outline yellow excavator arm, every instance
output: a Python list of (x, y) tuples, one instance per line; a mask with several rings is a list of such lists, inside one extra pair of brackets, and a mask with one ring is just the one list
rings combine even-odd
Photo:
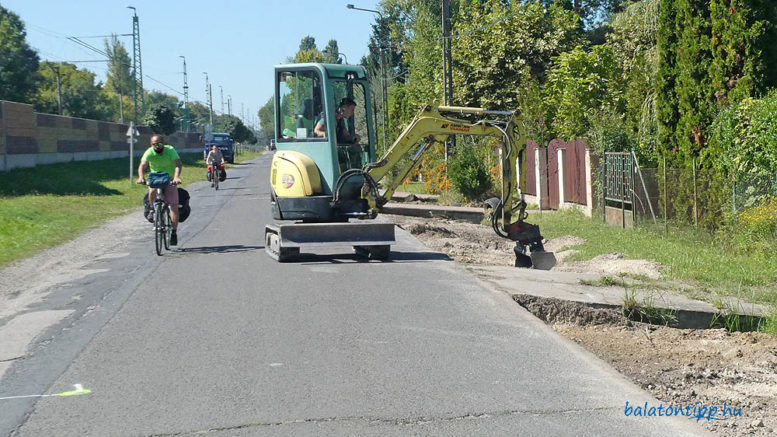
[[(517, 200), (513, 197), (525, 190), (525, 158), (526, 138), (520, 134), (514, 120), (516, 113), (509, 111), (498, 111), (476, 108), (445, 106), (434, 107), (428, 106), (422, 110), (397, 139), (381, 159), (376, 162), (367, 164), (359, 172), (365, 180), (360, 197), (366, 200), (372, 216), (389, 200), (396, 189), (419, 163), (423, 153), (436, 143), (445, 141), (452, 135), (490, 136), (499, 139), (502, 145), (501, 162), (502, 173), (501, 184), (501, 197), (486, 200), (486, 206), (493, 229), (500, 236), (516, 242), (516, 265), (533, 265), (537, 268), (550, 268), (555, 262), (554, 254), (545, 252), (538, 226), (524, 222), (527, 216), (525, 210), (526, 204), (521, 195)], [(380, 192), (378, 184), (381, 180), (384, 191)], [(528, 249), (531, 253), (531, 257), (525, 254)], [(515, 177), (518, 172), (520, 181)], [(403, 159), (410, 156), (409, 160)]]

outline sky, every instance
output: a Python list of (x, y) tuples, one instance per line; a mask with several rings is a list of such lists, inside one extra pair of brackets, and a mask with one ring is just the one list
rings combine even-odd
[[(356, 63), (369, 52), (367, 48), (376, 14), (347, 9), (346, 4), (351, 3), (360, 8), (377, 9), (378, 0), (197, 0), (183, 1), (161, 0), (0, 0), (0, 5), (19, 15), (25, 24), (28, 42), (38, 53), (42, 60), (59, 61), (77, 61), (101, 59), (99, 55), (68, 40), (68, 36), (75, 36), (100, 49), (104, 48), (103, 38), (90, 38), (96, 36), (132, 33), (132, 5), (136, 8), (139, 21), (144, 88), (172, 94), (183, 100), (183, 61), (179, 56), (186, 57), (190, 101), (206, 102), (205, 71), (213, 87), (213, 108), (221, 114), (221, 86), (224, 94), (224, 109), (226, 113), (228, 96), (232, 97), (232, 113), (241, 117), (243, 111), (251, 116), (246, 122), (255, 123), (257, 111), (273, 93), (273, 66), (282, 63), (297, 52), (301, 39), (307, 35), (314, 36), (318, 49), (322, 50), (330, 39), (337, 40), (340, 50), (350, 63)], [(78, 63), (78, 67), (92, 70), (104, 83), (106, 68), (105, 63)], [(121, 37), (132, 57), (132, 36)]]

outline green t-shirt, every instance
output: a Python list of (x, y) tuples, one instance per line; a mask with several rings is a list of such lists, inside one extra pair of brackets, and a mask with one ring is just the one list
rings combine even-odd
[(167, 172), (171, 178), (176, 174), (174, 172), (176, 167), (175, 162), (176, 160), (180, 159), (178, 154), (172, 145), (165, 145), (162, 154), (157, 154), (152, 147), (146, 150), (141, 159), (141, 161), (145, 161), (149, 163), (150, 171), (153, 172)]

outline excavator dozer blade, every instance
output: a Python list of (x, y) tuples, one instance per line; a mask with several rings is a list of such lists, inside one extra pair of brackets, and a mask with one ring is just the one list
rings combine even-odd
[(539, 270), (550, 270), (556, 265), (557, 261), (554, 252), (536, 251), (532, 251), (530, 255), (533, 268)]
[(395, 225), (391, 223), (294, 223), (288, 224), (267, 225), (265, 232), (265, 249), (271, 257), (281, 262), (293, 261), (303, 247), (325, 247), (352, 246), (359, 253), (367, 253), (370, 259), (385, 259), (389, 257), (390, 245), (395, 244)]

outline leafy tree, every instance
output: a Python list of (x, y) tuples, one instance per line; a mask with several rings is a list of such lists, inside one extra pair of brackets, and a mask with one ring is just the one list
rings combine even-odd
[(245, 126), (240, 118), (233, 115), (222, 115), (214, 122), (215, 126), (215, 131), (229, 133), (234, 140), (238, 142), (256, 143), (256, 139), (252, 131)]
[(657, 139), (661, 155), (666, 156), (667, 152), (677, 151), (677, 143), (675, 135), (675, 131), (679, 117), (678, 99), (676, 89), (678, 39), (676, 31), (677, 22), (679, 18), (673, 2), (661, 1), (659, 11), (659, 24), (657, 38), (658, 58), (658, 65), (656, 107), (656, 113), (658, 122)]
[[(657, 141), (658, 121), (656, 112), (657, 98), (657, 72), (659, 68), (659, 54), (657, 46), (659, 7), (659, 0), (640, 0), (626, 6), (623, 11), (614, 15), (611, 24), (613, 31), (607, 37), (607, 44), (611, 46), (617, 63), (622, 69), (622, 81), (624, 85), (625, 112), (620, 122), (630, 138), (631, 146), (635, 148), (641, 164), (649, 165), (657, 163)], [(605, 144), (610, 143), (622, 144), (623, 132), (617, 132), (618, 138), (607, 139)], [(609, 132), (605, 126), (601, 126), (602, 132)]]
[(593, 29), (605, 22), (610, 14), (620, 11), (624, 0), (542, 0), (545, 6), (556, 5), (574, 11), (584, 23), (588, 29)]
[(500, 0), (484, 0), (463, 5), (460, 12), (462, 17), (455, 25), (454, 34), (461, 35), (453, 40), (452, 48), (455, 65), (454, 79), (457, 104), (504, 108), (515, 108), (517, 104), (517, 88), (526, 77), (537, 79), (542, 83), (554, 57), (582, 43), (582, 35), (578, 18), (573, 12), (554, 5), (546, 9), (540, 3), (522, 4), (516, 1), (506, 5)]
[(176, 96), (157, 91), (153, 91), (145, 94), (145, 101), (146, 105), (151, 106), (155, 104), (165, 104), (169, 107), (175, 110), (176, 113), (180, 113), (180, 108), (182, 103)]
[(104, 40), (105, 51), (108, 55), (108, 65), (107, 80), (105, 88), (109, 91), (117, 94), (130, 95), (134, 92), (135, 81), (131, 74), (132, 62), (125, 47), (115, 34), (109, 39)]
[(299, 52), (304, 51), (317, 49), (316, 48), (315, 38), (309, 35), (308, 35), (304, 37), (303, 37), (300, 43), (299, 48)]
[(258, 115), (262, 136), (263, 142), (269, 142), (270, 139), (274, 138), (275, 132), (274, 102), (274, 97), (270, 97), (264, 105), (259, 110), (257, 115)]
[(167, 135), (174, 133), (176, 131), (175, 116), (174, 110), (164, 103), (158, 103), (149, 107), (141, 123), (151, 128), (156, 133)]
[(294, 63), (322, 62), (325, 59), (324, 54), (319, 51), (316, 46), (314, 37), (308, 35), (302, 39), (297, 53), (294, 58)]
[(716, 167), (735, 177), (740, 177), (746, 175), (763, 177), (772, 185), (777, 171), (777, 148), (774, 143), (777, 136), (777, 91), (773, 90), (761, 99), (747, 98), (721, 112), (713, 124), (710, 149), (710, 160)]
[[(123, 120), (134, 118), (134, 99), (135, 83), (134, 79), (131, 75), (131, 61), (127, 51), (122, 42), (114, 35), (111, 38), (104, 41), (105, 51), (108, 55), (109, 59), (107, 65), (108, 69), (107, 76), (107, 80), (104, 88), (104, 92), (111, 105), (111, 111), (114, 120), (119, 121), (123, 112)], [(138, 90), (138, 92), (143, 92), (143, 90)]]
[(339, 53), (339, 49), (337, 41), (333, 39), (330, 39), (325, 48), (322, 52), (324, 56), (323, 57), (323, 63), (330, 63), (334, 64), (337, 63), (341, 63)]
[(711, 32), (711, 24), (708, 5), (709, 0), (677, 0), (675, 4), (678, 14), (678, 43), (677, 64), (678, 68), (676, 89), (678, 98), (679, 117), (676, 132), (678, 144), (679, 159), (684, 160), (684, 164), (690, 164), (692, 157), (698, 156), (700, 151), (705, 148), (709, 135), (708, 129), (714, 119), (714, 97), (708, 69), (712, 61)]
[(109, 102), (102, 90), (101, 83), (95, 83), (95, 74), (87, 70), (79, 69), (74, 64), (45, 61), (40, 63), (38, 74), (41, 79), (33, 100), (36, 111), (48, 113), (58, 113), (57, 75), (59, 71), (60, 81), (60, 92), (62, 99), (62, 115), (74, 117), (102, 120), (108, 120), (110, 116)]
[(761, 95), (764, 90), (777, 85), (777, 3), (771, 0), (713, 0), (709, 2), (713, 50), (713, 61), (709, 68), (715, 98), (720, 106), (725, 107), (731, 102), (735, 103), (745, 98)]
[(206, 124), (210, 123), (210, 113), (209, 108), (205, 105), (199, 102), (189, 102), (187, 109), (190, 113), (191, 119), (193, 123), (202, 126)]
[(478, 199), (491, 188), (491, 180), (484, 156), (476, 146), (458, 148), (450, 163), (449, 172), (452, 184), (456, 189), (470, 199)]
[(26, 43), (26, 32), (23, 24), (18, 15), (0, 5), (0, 54), (0, 99), (22, 102), (28, 102), (35, 92), (36, 81), (38, 77), (38, 69), (39, 59), (37, 53)]
[(554, 133), (568, 141), (583, 136), (590, 128), (590, 117), (602, 108), (611, 108), (616, 112), (622, 112), (623, 105), (622, 94), (622, 84), (618, 81), (621, 73), (610, 45), (594, 46), (590, 53), (579, 47), (560, 55), (553, 69), (549, 71), (546, 89)]

